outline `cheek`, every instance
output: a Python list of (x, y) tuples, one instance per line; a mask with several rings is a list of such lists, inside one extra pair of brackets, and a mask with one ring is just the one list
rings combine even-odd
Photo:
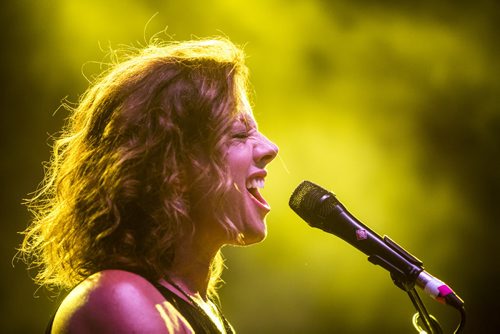
[(226, 158), (227, 164), (231, 173), (235, 176), (240, 173), (247, 171), (251, 163), (252, 159), (252, 154), (251, 150), (248, 146), (244, 145), (233, 146), (227, 153)]

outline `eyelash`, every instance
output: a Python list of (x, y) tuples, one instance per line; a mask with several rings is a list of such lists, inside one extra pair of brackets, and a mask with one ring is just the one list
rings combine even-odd
[(237, 139), (245, 139), (249, 137), (250, 136), (249, 132), (239, 132), (234, 134), (233, 133), (232, 138)]

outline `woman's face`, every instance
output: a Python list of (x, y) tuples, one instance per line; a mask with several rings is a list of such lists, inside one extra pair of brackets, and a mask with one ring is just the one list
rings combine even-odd
[(255, 121), (251, 115), (247, 114), (238, 119), (232, 124), (229, 142), (226, 149), (225, 156), (229, 172), (233, 182), (233, 187), (224, 206), (229, 216), (242, 240), (229, 240), (229, 243), (238, 244), (249, 244), (258, 242), (265, 238), (267, 231), (264, 219), (270, 210), (270, 206), (260, 194), (259, 189), (263, 188), (267, 173), (265, 168), (277, 155), (278, 147), (263, 135), (258, 129)]

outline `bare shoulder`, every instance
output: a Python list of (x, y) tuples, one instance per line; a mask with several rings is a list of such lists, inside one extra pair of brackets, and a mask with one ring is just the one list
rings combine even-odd
[(151, 283), (141, 276), (130, 272), (119, 270), (105, 270), (89, 277), (71, 291), (61, 304), (54, 320), (53, 333), (183, 333), (193, 333), (192, 329), (184, 318), (180, 314), (161, 294)]

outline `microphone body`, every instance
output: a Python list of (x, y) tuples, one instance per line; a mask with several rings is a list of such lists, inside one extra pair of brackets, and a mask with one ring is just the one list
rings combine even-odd
[(457, 309), (463, 306), (463, 301), (445, 284), (425, 271), (422, 262), (386, 236), (382, 237), (354, 217), (337, 199), (334, 194), (308, 181), (304, 181), (295, 190), (290, 199), (289, 205), (295, 212), (311, 226), (335, 235), (339, 237), (367, 255), (370, 262), (380, 266), (389, 271), (395, 284), (403, 290), (408, 291), (417, 285), (433, 298), (443, 303), (449, 304)]

